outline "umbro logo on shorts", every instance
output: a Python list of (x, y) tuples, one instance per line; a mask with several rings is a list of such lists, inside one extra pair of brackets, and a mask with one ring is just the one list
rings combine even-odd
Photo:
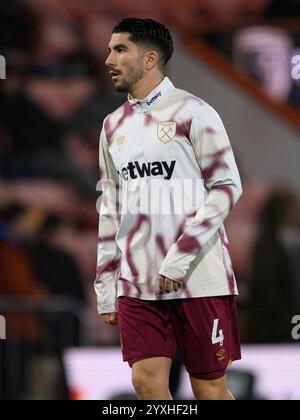
[(118, 171), (119, 175), (123, 178), (124, 181), (128, 181), (129, 178), (134, 179), (146, 177), (155, 176), (163, 176), (164, 179), (169, 180), (171, 179), (176, 163), (176, 161), (174, 160), (169, 163), (165, 161), (160, 162), (156, 162), (140, 163), (137, 161), (129, 162), (127, 166), (122, 168), (121, 171)]
[(219, 350), (216, 354), (218, 361), (220, 362), (224, 360), (225, 360), (226, 356), (226, 353), (224, 349), (220, 349), (222, 350)]

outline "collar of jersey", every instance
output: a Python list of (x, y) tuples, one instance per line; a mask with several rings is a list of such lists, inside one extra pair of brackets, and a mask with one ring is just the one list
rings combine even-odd
[(174, 86), (168, 77), (165, 77), (161, 83), (145, 98), (141, 100), (139, 99), (133, 99), (128, 96), (128, 102), (137, 110), (146, 111), (150, 109), (155, 104), (161, 100), (169, 90), (170, 90), (175, 87)]

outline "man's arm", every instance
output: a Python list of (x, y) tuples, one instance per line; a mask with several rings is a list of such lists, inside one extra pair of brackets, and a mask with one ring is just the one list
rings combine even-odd
[(195, 153), (195, 155), (201, 171), (207, 195), (204, 201), (204, 208), (198, 209), (192, 224), (189, 224), (178, 239), (169, 250), (160, 269), (159, 274), (168, 278), (182, 283), (185, 278), (191, 262), (195, 259), (201, 250), (219, 229), (228, 215), (230, 211), (242, 194), (242, 187), (238, 171), (231, 146), (225, 129), (218, 114), (208, 105), (203, 105), (199, 110), (199, 115), (194, 116), (191, 127), (190, 137)]
[(97, 297), (98, 309), (98, 313), (103, 315), (102, 317), (106, 323), (114, 324), (113, 316), (116, 310), (116, 288), (117, 276), (120, 259), (120, 252), (116, 243), (115, 237), (119, 226), (118, 212), (117, 191), (119, 187), (119, 177), (108, 149), (107, 141), (103, 124), (103, 128), (100, 137), (100, 148), (99, 157), (101, 184), (101, 196), (98, 202), (100, 206), (99, 210), (99, 230), (98, 245), (97, 274), (94, 285)]

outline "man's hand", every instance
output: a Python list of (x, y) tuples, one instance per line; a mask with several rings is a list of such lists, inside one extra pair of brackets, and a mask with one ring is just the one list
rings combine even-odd
[(104, 322), (109, 325), (115, 326), (118, 325), (118, 316), (117, 312), (112, 312), (114, 313), (109, 313), (101, 314), (101, 317)]
[(159, 290), (158, 294), (161, 294), (173, 292), (173, 291), (176, 292), (183, 286), (181, 284), (168, 278), (163, 276), (159, 274), (158, 277)]

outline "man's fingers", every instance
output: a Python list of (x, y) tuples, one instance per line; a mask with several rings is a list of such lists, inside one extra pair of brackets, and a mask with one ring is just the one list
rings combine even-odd
[(173, 281), (167, 278), (165, 278), (165, 289), (166, 293), (169, 293), (173, 291)]
[(102, 314), (100, 315), (102, 319), (105, 323), (107, 323), (109, 322), (109, 314)]
[(173, 288), (176, 293), (179, 289), (179, 283), (178, 283), (174, 281), (173, 284)]
[(167, 284), (167, 293), (172, 292), (172, 291), (176, 292), (181, 288), (181, 284), (177, 282), (170, 279), (165, 279), (168, 281)]
[(172, 288), (171, 281), (168, 279), (163, 277), (160, 281), (160, 292), (161, 294), (165, 293), (169, 293), (173, 290)]
[(101, 314), (101, 316), (104, 322), (109, 325), (117, 325), (118, 323), (118, 316), (116, 312), (112, 312), (114, 313)]
[(117, 316), (113, 316), (115, 317), (110, 317), (110, 321), (109, 324), (113, 326), (119, 325), (118, 324), (118, 320)]
[(181, 284), (163, 276), (159, 275), (159, 294), (169, 293), (175, 291), (173, 292), (177, 292), (182, 286)]
[(159, 291), (160, 293), (164, 293), (164, 288), (165, 278), (163, 276), (159, 275)]
[(181, 290), (182, 284), (177, 282), (178, 281), (174, 281), (174, 283), (176, 287), (176, 293), (180, 288)]

